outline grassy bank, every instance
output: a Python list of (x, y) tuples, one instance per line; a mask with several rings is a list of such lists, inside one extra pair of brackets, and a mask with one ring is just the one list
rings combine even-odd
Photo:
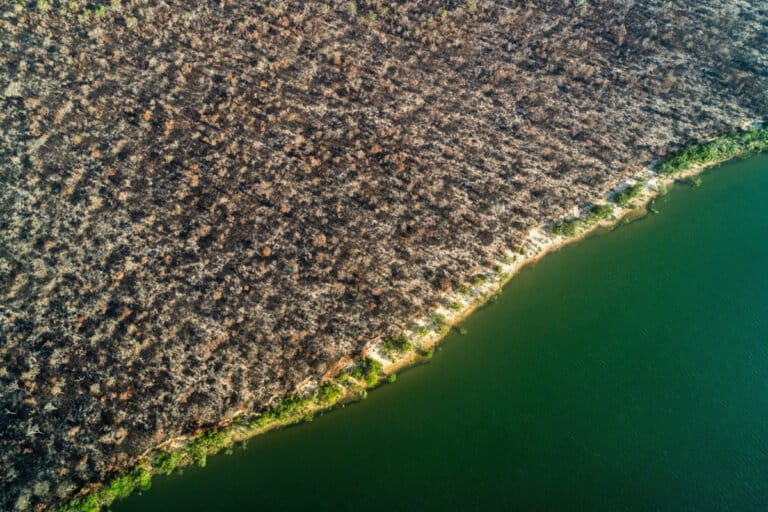
[[(208, 431), (182, 441), (177, 446), (153, 452), (128, 471), (61, 508), (60, 512), (96, 512), (133, 492), (149, 489), (153, 475), (171, 475), (175, 470), (191, 465), (205, 466), (208, 456), (230, 449), (236, 443), (273, 429), (311, 419), (315, 415), (343, 403), (364, 398), (369, 390), (385, 381), (393, 383), (396, 369), (431, 357), (431, 346), (446, 334), (450, 327), (472, 311), (480, 303), (488, 301), (493, 295), (489, 287), (497, 289), (512, 276), (518, 268), (541, 255), (531, 254), (511, 266), (510, 272), (494, 269), (495, 280), (489, 284), (486, 274), (475, 276), (459, 293), (469, 297), (466, 302), (452, 302), (449, 308), (454, 314), (446, 318), (437, 311), (411, 329), (413, 336), (381, 339), (377, 342), (372, 351), (391, 363), (387, 365), (374, 355), (361, 357), (351, 363), (342, 373), (322, 383), (310, 393), (286, 397), (273, 407), (253, 417), (241, 417), (224, 427)], [(635, 207), (635, 201), (646, 201), (665, 187), (664, 182), (705, 168), (732, 158), (748, 156), (768, 149), (768, 125), (747, 131), (723, 136), (712, 140), (694, 144), (660, 163), (653, 169), (659, 185), (654, 189), (649, 188), (649, 180), (639, 180), (612, 194), (610, 203), (588, 206), (580, 217), (563, 220), (552, 225), (549, 231), (553, 239), (574, 240), (602, 224), (613, 223)], [(558, 247), (566, 241), (548, 247)]]

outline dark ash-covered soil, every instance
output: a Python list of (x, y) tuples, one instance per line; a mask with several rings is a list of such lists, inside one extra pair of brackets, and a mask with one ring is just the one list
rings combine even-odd
[(340, 358), (357, 354), (375, 337), (401, 329), (509, 247), (515, 247), (532, 227), (598, 200), (655, 158), (695, 138), (730, 131), (768, 113), (768, 5), (761, 1), (383, 1), (353, 2), (157, 0), (117, 2), (100, 16), (58, 12), (68, 2), (50, 1), (48, 10), (6, 1), (0, 11), (0, 510), (44, 510), (131, 465), (138, 455), (164, 441), (254, 411), (324, 375)]

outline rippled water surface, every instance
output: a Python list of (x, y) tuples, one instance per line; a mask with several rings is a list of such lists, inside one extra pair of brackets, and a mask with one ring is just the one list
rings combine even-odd
[(156, 479), (150, 491), (115, 505), (114, 512), (188, 511), (503, 510), (768, 510), (768, 155), (730, 163), (706, 173), (702, 188), (678, 187), (656, 203), (659, 213), (552, 254), (514, 278), (496, 303), (478, 312), (466, 323), (467, 336), (450, 335), (431, 363), (405, 372), (396, 383), (372, 392), (368, 399), (301, 425), (251, 440), (247, 450), (210, 458), (207, 469), (187, 469), (183, 476)]

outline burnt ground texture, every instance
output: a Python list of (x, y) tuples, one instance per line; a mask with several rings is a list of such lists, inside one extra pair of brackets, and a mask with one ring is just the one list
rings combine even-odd
[(182, 0), (117, 1), (107, 5), (49, 0), (45, 2), (4, 2), (0, 10), (0, 510), (47, 510), (130, 466), (141, 454), (164, 441), (256, 411), (328, 373), (341, 358), (358, 355), (371, 340), (399, 329), (440, 302), (442, 296), (497, 259), (503, 247), (516, 247), (532, 227), (599, 200), (654, 159), (694, 139), (733, 130), (768, 113), (768, 4), (761, 1), (431, 1), (283, 2)]

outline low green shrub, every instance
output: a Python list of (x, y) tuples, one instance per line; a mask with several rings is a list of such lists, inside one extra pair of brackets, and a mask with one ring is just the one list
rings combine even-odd
[(316, 394), (317, 400), (321, 405), (330, 405), (336, 402), (341, 396), (343, 392), (342, 388), (334, 382), (326, 382), (319, 387)]
[(155, 456), (152, 465), (153, 469), (159, 474), (170, 475), (177, 467), (181, 461), (182, 455), (180, 451), (162, 451)]
[(382, 343), (382, 351), (387, 358), (391, 359), (395, 356), (400, 355), (411, 350), (411, 345), (406, 338), (399, 336), (397, 337), (385, 337)]
[(471, 278), (471, 284), (475, 286), (477, 286), (486, 282), (488, 278), (488, 276), (484, 274), (477, 274)]
[(418, 337), (422, 337), (427, 335), (430, 331), (430, 329), (428, 325), (420, 325), (415, 328), (415, 332)]
[(613, 207), (609, 204), (604, 204), (600, 205), (593, 205), (589, 210), (586, 216), (585, 221), (588, 225), (592, 226), (606, 219), (610, 218), (613, 213)]
[(556, 236), (561, 236), (568, 237), (575, 236), (578, 232), (582, 225), (582, 219), (577, 218), (561, 221), (554, 225), (551, 230), (551, 233)]
[(638, 183), (631, 185), (616, 193), (613, 197), (613, 201), (622, 207), (626, 207), (630, 205), (631, 201), (635, 199), (639, 195), (643, 188), (644, 184), (643, 182), (638, 182)]
[(433, 330), (441, 334), (447, 333), (450, 329), (450, 324), (446, 318), (443, 314), (435, 313), (429, 320), (428, 324), (431, 330)]
[(363, 380), (368, 386), (372, 386), (376, 384), (383, 367), (379, 361), (368, 358), (360, 360), (352, 370), (350, 375), (359, 380)]

